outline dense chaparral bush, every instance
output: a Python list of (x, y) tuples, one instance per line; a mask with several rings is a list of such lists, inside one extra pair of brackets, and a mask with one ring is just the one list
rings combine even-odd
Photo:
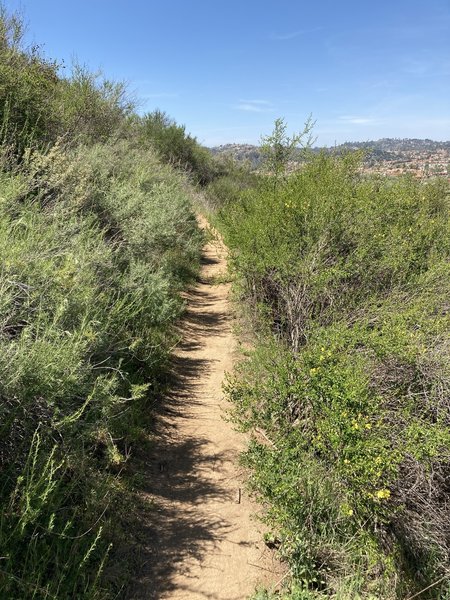
[(423, 183), (408, 177), (394, 180), (362, 176), (359, 154), (310, 156), (301, 170), (289, 175), (281, 167), (259, 177), (259, 182), (221, 209), (217, 218), (229, 247), (239, 295), (246, 303), (260, 332), (227, 385), (236, 424), (255, 435), (243, 459), (250, 468), (250, 485), (266, 507), (266, 519), (272, 525), (277, 546), (291, 567), (292, 583), (288, 598), (404, 598), (431, 586), (421, 597), (447, 598), (450, 550), (449, 509), (450, 460), (449, 353), (449, 185), (443, 179)]
[[(62, 77), (58, 65), (45, 59), (36, 48), (23, 48), (21, 19), (2, 10), (0, 16), (0, 501), (0, 597), (5, 598), (115, 598), (125, 583), (125, 570), (112, 544), (122, 534), (131, 496), (121, 474), (133, 443), (144, 439), (152, 405), (159, 394), (171, 347), (177, 341), (173, 326), (184, 308), (179, 292), (196, 274), (202, 241), (192, 207), (193, 191), (185, 175), (162, 163), (155, 147), (140, 140), (140, 123), (122, 85), (106, 81), (78, 66), (69, 78)], [(104, 571), (112, 556), (113, 578)]]
[(179, 125), (165, 113), (159, 109), (145, 115), (140, 119), (139, 136), (142, 144), (150, 143), (152, 147), (156, 149), (163, 161), (169, 163), (190, 173), (196, 183), (205, 186), (215, 180), (222, 172), (220, 165), (215, 162), (207, 149), (200, 146), (196, 139), (186, 132), (185, 126)]
[(22, 19), (16, 15), (10, 15), (0, 5), (0, 138), (3, 156), (7, 148), (12, 156), (20, 159), (27, 148), (44, 149), (62, 137), (67, 144), (103, 142), (129, 129), (128, 119), (132, 114), (134, 103), (128, 99), (124, 84), (110, 81), (80, 65), (73, 65), (70, 77), (61, 77), (61, 65), (45, 58), (37, 45), (30, 48), (23, 48), (24, 27)]
[(179, 316), (182, 304), (176, 292), (193, 276), (198, 259), (200, 239), (184, 182), (167, 167), (162, 166), (150, 151), (143, 153), (125, 141), (69, 151), (56, 147), (46, 154), (32, 154), (18, 175), (3, 173), (0, 185), (1, 324), (0, 350), (2, 434), (0, 452), (3, 467), (0, 489), (3, 512), (0, 524), (3, 595), (23, 598), (33, 590), (34, 597), (96, 597), (95, 581), (107, 552), (101, 531), (111, 518), (115, 499), (110, 492), (129, 445), (138, 437), (144, 409), (156, 388), (173, 340), (171, 325)]

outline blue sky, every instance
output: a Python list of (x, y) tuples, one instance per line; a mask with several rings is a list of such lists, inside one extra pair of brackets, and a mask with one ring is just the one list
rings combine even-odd
[(310, 112), (317, 123), (315, 129), (318, 145), (329, 145), (346, 141), (377, 139), (383, 137), (427, 137), (438, 140), (450, 140), (450, 0), (320, 0), (160, 0), (5, 0), (7, 10), (20, 9), (28, 25), (28, 39), (42, 44), (47, 57), (65, 61), (68, 70), (73, 59), (94, 69), (100, 68), (109, 78), (125, 80), (138, 101), (141, 112), (162, 108), (207, 146), (231, 142), (257, 143), (261, 135), (270, 132), (275, 118), (285, 117), (291, 130), (299, 130)]

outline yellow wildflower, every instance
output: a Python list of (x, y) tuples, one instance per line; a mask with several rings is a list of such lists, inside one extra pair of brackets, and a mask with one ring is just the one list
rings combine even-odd
[(390, 490), (388, 489), (381, 489), (376, 492), (376, 497), (379, 499), (386, 499), (390, 498), (391, 494)]
[(352, 516), (354, 512), (350, 505), (347, 504), (347, 503), (343, 503), (345, 504), (341, 505), (341, 508), (344, 514), (348, 516)]

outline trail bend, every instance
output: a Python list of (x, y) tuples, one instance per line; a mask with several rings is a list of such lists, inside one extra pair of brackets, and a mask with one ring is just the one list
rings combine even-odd
[[(176, 382), (157, 419), (154, 448), (146, 466), (147, 488), (145, 500), (154, 504), (149, 522), (144, 523), (141, 534), (146, 536), (144, 553), (145, 568), (127, 598), (137, 600), (243, 600), (253, 593), (257, 585), (273, 582), (279, 574), (270, 552), (262, 541), (261, 525), (254, 516), (257, 509), (244, 489), (243, 473), (238, 464), (238, 457), (246, 441), (223, 417), (227, 407), (222, 390), (225, 373), (232, 370), (236, 342), (232, 330), (232, 315), (229, 299), (230, 283), (216, 283), (226, 272), (227, 251), (221, 240), (215, 239), (204, 246), (200, 275), (197, 284), (186, 293), (187, 309), (180, 327), (181, 341), (174, 354), (173, 369)], [(207, 228), (207, 222), (199, 216), (200, 227)]]

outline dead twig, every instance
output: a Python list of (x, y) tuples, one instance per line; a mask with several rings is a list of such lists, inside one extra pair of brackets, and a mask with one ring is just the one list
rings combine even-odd
[(411, 600), (419, 596), (430, 589), (434, 587), (443, 581), (448, 577), (448, 573), (438, 580), (434, 582), (425, 588), (411, 596), (410, 596), (405, 600)]
[(256, 427), (255, 429), (254, 427), (254, 432), (258, 434), (262, 437), (264, 438), (264, 439), (267, 443), (268, 444), (277, 451), (279, 451), (279, 450), (276, 445), (272, 440), (270, 440), (266, 433), (261, 429)]

